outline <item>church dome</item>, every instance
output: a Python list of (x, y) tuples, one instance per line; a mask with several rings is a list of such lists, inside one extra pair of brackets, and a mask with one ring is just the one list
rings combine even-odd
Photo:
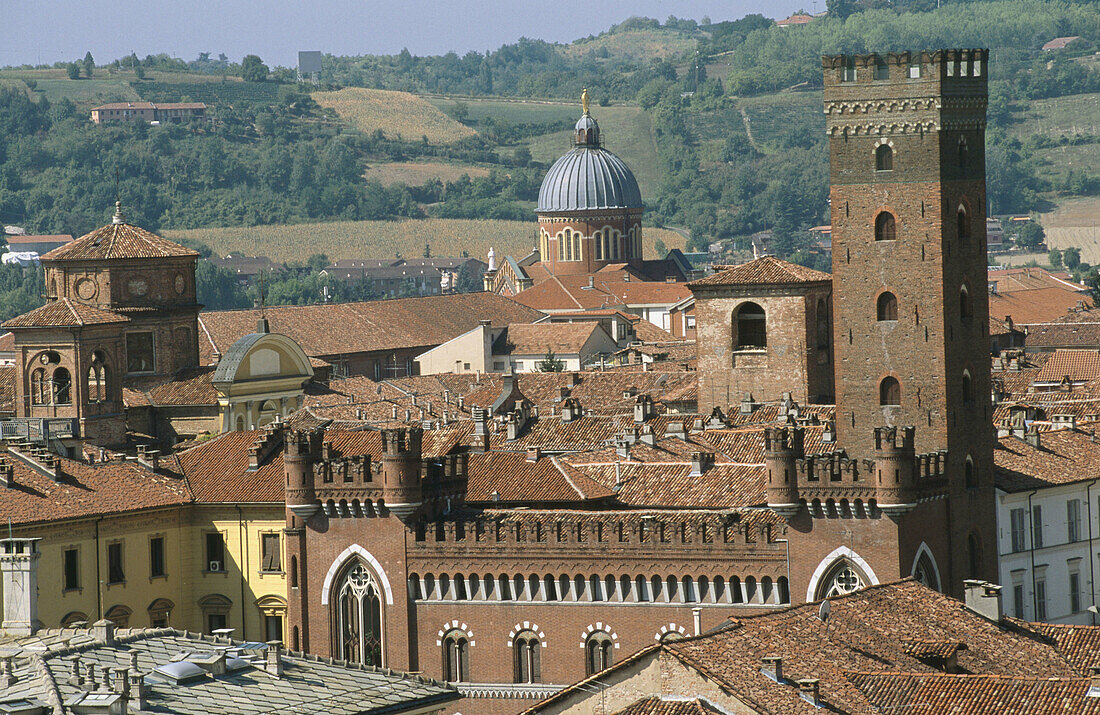
[(584, 113), (575, 126), (575, 147), (557, 160), (548, 171), (541, 185), (536, 212), (541, 213), (603, 209), (643, 208), (638, 184), (632, 172), (621, 159), (601, 146), (597, 121), (588, 113), (586, 105)]

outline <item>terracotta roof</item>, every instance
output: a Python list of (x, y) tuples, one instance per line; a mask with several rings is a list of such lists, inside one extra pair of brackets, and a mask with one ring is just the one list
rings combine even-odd
[(602, 271), (597, 273), (559, 276), (552, 275), (517, 295), (514, 300), (536, 309), (546, 311), (568, 311), (615, 308), (644, 305), (672, 305), (691, 295), (686, 283), (646, 281), (634, 276), (630, 271)]
[(1090, 672), (1090, 668), (1097, 665), (1097, 654), (1100, 654), (1100, 628), (1079, 626), (1066, 624), (1032, 623), (1026, 626), (1052, 640), (1060, 653), (1081, 673), (1086, 674)]
[(1035, 379), (1035, 383), (1057, 383), (1067, 376), (1074, 382), (1086, 382), (1100, 377), (1100, 351), (1094, 350), (1056, 350), (1052, 356), (1042, 367)]
[(1100, 444), (1089, 434), (1071, 428), (1044, 432), (1040, 437), (1038, 448), (1023, 439), (1010, 436), (1000, 438), (994, 451), (995, 481), (997, 487), (1006, 491), (1015, 492), (1092, 480), (1100, 466)]
[(60, 298), (49, 302), (24, 314), (11, 319), (3, 324), (3, 328), (56, 327), (78, 327), (78, 326), (129, 322), (128, 318), (117, 313), (97, 308), (65, 298)]
[[(1030, 324), (1026, 326), (1027, 335), (1026, 344), (1029, 349), (1044, 348), (1088, 348), (1100, 350), (1100, 322), (1055, 322), (1049, 323)], [(1088, 311), (1095, 317), (1100, 318), (1095, 311)]]
[(63, 260), (97, 260), (178, 257), (197, 257), (198, 253), (139, 227), (124, 223), (112, 223), (97, 229), (69, 243), (54, 249), (41, 257), (42, 261)]
[(598, 332), (606, 334), (597, 322), (568, 323), (512, 324), (508, 326), (506, 338), (507, 344), (507, 353), (513, 355), (545, 355), (550, 349), (556, 354), (574, 355), (580, 354), (590, 339)]
[(832, 278), (830, 274), (785, 261), (772, 256), (765, 256), (743, 264), (730, 266), (720, 265), (714, 266), (716, 273), (688, 284), (691, 287), (749, 285), (792, 284), (831, 282)]
[(266, 433), (259, 431), (236, 431), (225, 433), (175, 455), (178, 470), (187, 480), (196, 501), (200, 503), (249, 502), (282, 502), (285, 498), (284, 474), (281, 447), (255, 471), (249, 472), (249, 448)]
[(195, 405), (212, 406), (217, 405), (218, 394), (212, 383), (212, 378), (215, 368), (211, 366), (182, 369), (169, 378), (163, 376), (134, 378), (128, 379), (126, 385), (130, 393), (139, 392), (143, 397), (133, 397), (133, 403), (126, 399), (128, 395), (124, 393), (124, 400), (127, 405), (141, 406), (145, 404), (159, 406), (174, 406)]
[[(309, 356), (342, 355), (355, 353), (426, 347), (439, 345), (478, 326), (480, 320), (488, 319), (496, 326), (535, 320), (543, 315), (504, 296), (481, 292), (351, 303), (268, 307), (266, 313), (271, 331), (287, 335), (296, 341)], [(200, 352), (206, 364), (214, 350), (224, 354), (238, 338), (254, 332), (259, 316), (259, 310), (205, 311), (199, 317), (201, 327)]]
[(0, 520), (6, 522), (9, 518), (13, 524), (26, 524), (132, 511), (183, 504), (191, 500), (186, 483), (170, 476), (156, 474), (133, 462), (114, 461), (95, 465), (58, 457), (62, 477), (55, 481), (9, 454), (5, 457), (13, 472), (14, 486), (0, 489)]
[(74, 238), (68, 234), (56, 234), (54, 235), (25, 235), (5, 236), (4, 238), (9, 245), (59, 242), (71, 242)]
[(636, 344), (632, 345), (617, 352), (616, 354), (622, 354), (633, 352), (652, 357), (655, 361), (665, 360), (682, 362), (696, 359), (696, 344), (695, 340), (685, 341), (672, 341), (667, 342)]
[(120, 102), (104, 104), (93, 108), (93, 111), (97, 110), (116, 109), (192, 109), (205, 108), (208, 106), (203, 103), (156, 103), (139, 101), (137, 102)]
[(659, 696), (650, 696), (636, 702), (623, 709), (615, 711), (615, 715), (715, 715), (722, 712), (699, 698), (689, 699), (665, 699)]
[(1071, 43), (1079, 38), (1081, 36), (1066, 36), (1056, 38), (1044, 44), (1041, 49), (1047, 51), (1059, 49), (1063, 49)]
[(15, 348), (15, 337), (13, 332), (6, 332), (0, 336), (0, 352), (14, 352)]
[(678, 340), (673, 334), (657, 326), (648, 320), (644, 319), (637, 319), (633, 325), (636, 339), (648, 343), (655, 343), (674, 342)]
[(903, 712), (909, 715), (942, 715), (946, 713), (964, 713), (968, 715), (1016, 715), (1100, 713), (1100, 701), (1088, 695), (1090, 678), (1074, 677), (1055, 678), (935, 673), (861, 673), (846, 673), (847, 679), (860, 689), (876, 712)]
[(544, 455), (533, 461), (529, 461), (526, 452), (506, 451), (491, 451), (471, 454), (468, 463), (468, 500), (472, 502), (577, 502), (610, 497), (614, 494), (611, 490), (583, 475), (578, 475), (564, 468), (557, 458)]

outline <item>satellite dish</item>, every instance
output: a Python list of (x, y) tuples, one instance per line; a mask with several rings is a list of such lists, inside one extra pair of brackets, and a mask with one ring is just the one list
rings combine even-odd
[(831, 612), (831, 604), (827, 599), (821, 602), (818, 613), (819, 618), (822, 622), (826, 622)]

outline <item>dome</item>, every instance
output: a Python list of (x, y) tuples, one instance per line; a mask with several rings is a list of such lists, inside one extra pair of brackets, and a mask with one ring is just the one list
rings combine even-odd
[(557, 160), (548, 171), (541, 185), (536, 212), (540, 213), (597, 209), (626, 208), (643, 208), (640, 191), (634, 175), (624, 162), (613, 153), (602, 148), (599, 141), (599, 128), (594, 118), (586, 112), (575, 125), (576, 144), (572, 150)]

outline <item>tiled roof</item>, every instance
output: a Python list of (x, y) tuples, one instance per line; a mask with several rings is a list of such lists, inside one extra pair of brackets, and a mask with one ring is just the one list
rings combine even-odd
[(526, 452), (506, 451), (492, 451), (471, 454), (468, 463), (468, 500), (472, 502), (578, 502), (609, 497), (613, 494), (611, 490), (583, 475), (578, 475), (563, 467), (557, 458), (544, 455), (533, 461), (529, 461)]
[(1100, 377), (1100, 351), (1094, 350), (1056, 350), (1052, 356), (1043, 366), (1035, 380), (1038, 383), (1057, 383), (1067, 376), (1074, 382), (1086, 382)]
[[(112, 643), (97, 642), (92, 629), (43, 630), (33, 636), (12, 639), (3, 645), (14, 653), (15, 677), (12, 684), (0, 691), (0, 699), (34, 698), (43, 704), (65, 702), (67, 707), (48, 708), (50, 712), (81, 712), (67, 703), (88, 691), (70, 682), (73, 656), (79, 657), (81, 664), (97, 671), (126, 666), (134, 657), (148, 691), (148, 710), (181, 715), (262, 715), (272, 713), (299, 713), (305, 715), (355, 715), (433, 711), (460, 697), (458, 692), (445, 684), (419, 677), (366, 666), (356, 666), (295, 652), (279, 654), (284, 669), (281, 678), (267, 672), (261, 663), (267, 652), (255, 652), (261, 646), (164, 628), (158, 629), (118, 629)], [(250, 651), (257, 656), (254, 662), (220, 676), (202, 675), (181, 686), (153, 670), (179, 659), (181, 653), (189, 660), (215, 655), (228, 649), (232, 656), (248, 659)]]
[(9, 453), (5, 459), (12, 468), (13, 486), (0, 489), (0, 521), (26, 524), (124, 512), (183, 504), (190, 501), (190, 493), (184, 482), (171, 476), (156, 474), (133, 462), (112, 461), (95, 465), (58, 457), (61, 476), (56, 481), (27, 465)]
[(112, 223), (97, 229), (69, 243), (54, 249), (41, 257), (42, 261), (63, 260), (87, 260), (130, 259), (176, 257), (197, 257), (198, 253), (139, 227), (124, 223)]
[(1026, 326), (1027, 333), (1026, 344), (1029, 349), (1044, 348), (1083, 348), (1100, 349), (1100, 322), (1055, 322), (1049, 323), (1030, 324)]
[(285, 500), (284, 472), (281, 448), (277, 448), (268, 459), (264, 461), (256, 471), (249, 472), (249, 450), (265, 433), (261, 431), (236, 431), (225, 433), (175, 455), (176, 468), (186, 479), (197, 503), (225, 503), (229, 502), (276, 503)]
[(203, 103), (156, 103), (139, 101), (137, 102), (120, 102), (104, 104), (93, 108), (93, 110), (126, 109), (194, 109), (205, 108), (208, 106)]
[[(356, 353), (436, 346), (477, 327), (481, 319), (491, 320), (495, 326), (534, 321), (543, 315), (504, 296), (481, 292), (352, 303), (270, 307), (265, 310), (271, 331), (289, 336), (297, 342), (309, 356), (342, 355)], [(200, 352), (206, 365), (212, 352), (225, 353), (240, 337), (254, 332), (260, 314), (258, 310), (204, 311), (199, 317), (201, 329)]]
[(1038, 448), (1018, 437), (1007, 436), (999, 439), (994, 454), (996, 487), (1007, 491), (1014, 492), (1091, 480), (1100, 468), (1100, 445), (1091, 434), (1072, 429), (1062, 429), (1041, 433)]
[(1010, 316), (1016, 326), (1051, 322), (1073, 310), (1077, 309), (1080, 302), (1087, 306), (1091, 305), (1091, 301), (1086, 293), (1074, 291), (1073, 287), (1062, 285), (1056, 285), (1047, 287), (1006, 292), (989, 293), (989, 315), (1001, 317)]
[(658, 361), (663, 360), (682, 362), (696, 359), (696, 341), (673, 341), (666, 342), (635, 344), (621, 350), (617, 354), (622, 354), (633, 352), (651, 357)]
[(785, 261), (772, 256), (765, 256), (743, 264), (730, 266), (714, 265), (715, 272), (711, 275), (689, 283), (690, 287), (749, 285), (795, 284), (825, 282), (831, 282), (832, 278), (830, 274)]
[(170, 377), (145, 377), (127, 380), (124, 401), (127, 406), (176, 406), (195, 405), (212, 406), (217, 405), (218, 394), (211, 382), (215, 367), (208, 366), (182, 369)]
[(1071, 275), (1065, 272), (1054, 272), (1038, 267), (1021, 267), (993, 270), (989, 270), (987, 276), (990, 283), (996, 283), (996, 290), (998, 294), (1032, 290), (1051, 287), (1058, 287), (1072, 291), (1081, 292), (1086, 290), (1085, 286), (1074, 282)]
[(633, 325), (636, 339), (648, 343), (661, 343), (678, 341), (676, 336), (645, 319), (637, 319)]
[(647, 281), (632, 276), (630, 271), (601, 272), (590, 274), (551, 276), (516, 295), (516, 301), (536, 309), (546, 311), (567, 311), (614, 308), (643, 305), (672, 305), (691, 295), (686, 283)]
[(930, 673), (859, 673), (846, 673), (847, 679), (860, 689), (876, 712), (903, 712), (909, 715), (943, 715), (950, 712), (971, 715), (1019, 715), (1100, 713), (1100, 701), (1088, 695), (1091, 681), (1087, 678), (1044, 678), (1040, 677)]
[(660, 696), (650, 696), (637, 701), (623, 709), (615, 711), (615, 715), (716, 715), (722, 711), (712, 706), (699, 698), (687, 699), (666, 699)]
[(507, 344), (507, 353), (513, 355), (545, 355), (549, 349), (556, 354), (572, 355), (580, 354), (585, 346), (597, 331), (604, 332), (602, 328), (595, 322), (571, 323), (512, 324), (508, 326), (506, 338)]
[(1085, 674), (1089, 673), (1091, 667), (1097, 665), (1097, 658), (1100, 653), (1100, 628), (1079, 627), (1074, 625), (1041, 623), (1031, 623), (1026, 626), (1052, 640), (1058, 650), (1080, 673)]
[(6, 332), (0, 336), (0, 352), (14, 352), (15, 348), (15, 337), (13, 332)]
[(56, 327), (71, 327), (128, 322), (128, 318), (117, 313), (97, 308), (65, 298), (59, 298), (3, 323), (3, 328)]

